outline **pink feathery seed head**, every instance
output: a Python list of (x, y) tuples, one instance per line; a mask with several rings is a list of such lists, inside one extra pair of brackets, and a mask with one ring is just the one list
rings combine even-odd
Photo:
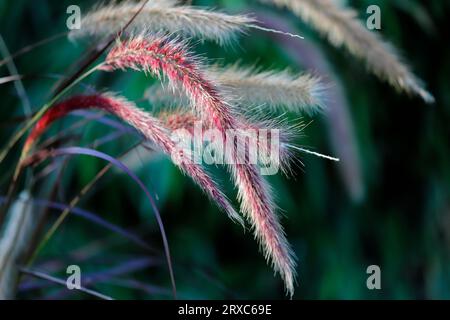
[[(184, 44), (168, 37), (152, 36), (145, 38), (141, 36), (133, 39), (120, 42), (111, 50), (106, 59), (107, 68), (118, 69), (130, 68), (150, 72), (158, 77), (162, 74), (166, 76), (173, 87), (185, 92), (203, 121), (210, 124), (208, 127), (217, 128), (225, 137), (227, 129), (239, 129), (240, 125), (233, 112), (232, 107), (222, 95), (217, 85), (207, 78), (201, 70), (197, 61), (192, 57)], [(263, 180), (255, 166), (247, 163), (240, 165), (241, 160), (235, 151), (230, 153), (234, 154), (227, 160), (236, 185), (239, 190), (242, 211), (255, 227), (255, 233), (265, 251), (266, 256), (272, 261), (274, 269), (280, 273), (289, 292), (293, 294), (294, 264), (289, 246), (276, 217), (274, 207), (268, 204), (273, 203), (270, 193), (262, 185)]]
[(158, 115), (158, 118), (164, 122), (168, 128), (172, 130), (185, 129), (189, 132), (193, 134), (194, 130), (194, 124), (198, 121), (200, 121), (200, 119), (192, 113), (181, 110), (180, 111), (168, 112), (163, 112)]
[(247, 164), (237, 164), (236, 170), (233, 170), (234, 178), (238, 183), (239, 193), (239, 197), (241, 201), (241, 209), (251, 222), (254, 230), (255, 235), (264, 253), (266, 259), (271, 262), (273, 269), (280, 274), (285, 284), (286, 291), (292, 296), (294, 292), (294, 285), (296, 274), (295, 268), (296, 268), (295, 256), (287, 240), (282, 227), (275, 212), (274, 204), (270, 196), (271, 192), (266, 182), (260, 175), (255, 166)]
[(189, 52), (186, 42), (171, 38), (168, 36), (150, 36), (146, 37), (140, 36), (124, 41), (120, 41), (112, 49), (107, 56), (104, 70), (124, 69), (129, 68), (151, 73), (159, 77), (163, 75), (167, 77), (172, 87), (186, 93), (192, 102), (195, 109), (205, 120), (210, 122), (215, 127), (222, 131), (226, 128), (235, 126), (233, 116), (232, 108), (220, 94), (217, 85), (211, 80), (207, 78), (201, 69), (199, 60)]
[[(302, 130), (301, 125), (290, 125), (285, 120), (261, 119), (258, 117), (248, 118), (239, 117), (239, 121), (240, 129), (244, 130), (255, 130), (258, 150), (261, 160), (263, 160), (263, 164), (267, 165), (269, 160), (272, 163), (278, 162), (283, 173), (287, 175), (292, 174), (292, 165), (296, 163), (297, 159), (291, 147), (294, 141), (298, 136), (298, 132)], [(191, 112), (184, 110), (178, 110), (169, 112), (161, 112), (158, 116), (170, 130), (174, 130), (183, 129), (188, 131), (189, 133), (194, 134), (194, 129), (195, 123), (201, 122), (200, 118), (196, 116)], [(279, 144), (278, 150), (272, 150), (275, 142)], [(272, 142), (272, 139), (279, 141)], [(279, 152), (276, 156), (274, 152)], [(201, 128), (205, 130), (209, 128)]]
[[(267, 259), (271, 261), (274, 269), (281, 274), (286, 286), (288, 292), (292, 296), (295, 276), (295, 259), (277, 217), (274, 213), (274, 205), (270, 196), (271, 192), (268, 185), (259, 174), (256, 167), (250, 164), (236, 164), (232, 171), (239, 190), (239, 195), (242, 205), (242, 211), (250, 220), (257, 238)], [(193, 133), (194, 123), (199, 120), (196, 116), (189, 112), (183, 111), (177, 112), (164, 112), (158, 116), (171, 130), (185, 129)], [(271, 128), (276, 124), (273, 122), (264, 121), (259, 123), (247, 123), (248, 128), (261, 128), (265, 126)], [(293, 134), (289, 131), (280, 135), (281, 141), (286, 144), (285, 149)], [(291, 151), (287, 150), (283, 152), (289, 153)]]
[(51, 124), (58, 119), (63, 117), (74, 110), (81, 109), (97, 108), (102, 109), (106, 108), (111, 109), (116, 103), (107, 96), (97, 95), (92, 96), (76, 96), (55, 105), (44, 114), (36, 124), (30, 133), (24, 145), (24, 153), (28, 153), (34, 143)]
[(24, 146), (24, 153), (27, 153), (39, 137), (51, 123), (71, 112), (78, 109), (82, 109), (97, 108), (115, 115), (135, 128), (146, 138), (153, 142), (165, 153), (170, 156), (175, 155), (181, 159), (177, 164), (181, 170), (193, 179), (217, 204), (222, 209), (234, 220), (242, 224), (242, 220), (229, 201), (206, 171), (199, 165), (194, 163), (184, 154), (182, 150), (178, 150), (170, 136), (170, 130), (164, 126), (160, 120), (152, 116), (146, 112), (138, 108), (132, 103), (123, 98), (117, 97), (111, 94), (100, 94), (84, 96), (75, 96), (59, 103), (50, 108), (38, 122), (32, 130)]

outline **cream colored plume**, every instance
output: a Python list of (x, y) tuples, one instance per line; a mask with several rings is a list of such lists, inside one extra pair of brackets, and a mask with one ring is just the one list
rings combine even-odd
[(435, 98), (424, 88), (422, 83), (410, 70), (402, 61), (395, 49), (389, 44), (385, 42), (374, 32), (369, 31), (357, 18), (357, 13), (351, 9), (339, 7), (334, 0), (260, 0), (267, 3), (271, 2), (280, 7), (285, 7), (289, 9), (303, 20), (328, 38), (329, 41), (336, 47), (344, 46), (354, 55), (365, 60), (369, 69), (380, 78), (387, 81), (397, 89), (411, 95), (419, 95), (426, 103), (433, 103)]
[[(162, 31), (189, 37), (195, 37), (204, 40), (213, 40), (220, 44), (225, 44), (250, 27), (258, 28), (255, 23), (254, 19), (245, 15), (231, 15), (206, 9), (189, 6), (178, 6), (176, 1), (159, 1), (149, 1), (127, 29), (126, 34), (158, 33)], [(139, 10), (143, 3), (127, 1), (119, 4), (113, 3), (95, 8), (87, 14), (82, 20), (81, 25), (81, 29), (71, 31), (69, 35), (69, 39), (76, 39), (88, 36), (100, 37), (114, 34), (120, 31), (132, 18)]]

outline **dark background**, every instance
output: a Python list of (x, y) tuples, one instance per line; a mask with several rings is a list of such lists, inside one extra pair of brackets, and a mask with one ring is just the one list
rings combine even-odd
[[(253, 31), (232, 48), (222, 48), (212, 44), (198, 45), (196, 49), (213, 61), (232, 62), (240, 59), (243, 63), (278, 69), (289, 67), (296, 71), (322, 72), (324, 64), (334, 92), (342, 90), (343, 98), (329, 101), (332, 111), (311, 118), (305, 115), (303, 122), (313, 121), (305, 130), (299, 143), (324, 153), (349, 157), (347, 162), (336, 163), (301, 155), (305, 166), (294, 178), (270, 177), (288, 237), (299, 259), (299, 278), (294, 299), (450, 299), (450, 112), (449, 73), (450, 69), (449, 32), (450, 2), (443, 0), (349, 1), (364, 20), (367, 5), (376, 4), (382, 8), (382, 36), (396, 46), (418, 76), (423, 79), (437, 101), (431, 106), (401, 94), (367, 72), (363, 63), (343, 50), (333, 48), (315, 32), (290, 13), (252, 1), (219, 1), (193, 1), (197, 5), (211, 5), (231, 13), (256, 12), (260, 18), (277, 26), (281, 23), (307, 38), (291, 48), (284, 40), (269, 34)], [(192, 299), (251, 298), (276, 299), (285, 298), (282, 282), (265, 262), (251, 233), (233, 224), (186, 178), (166, 159), (141, 151), (131, 153), (127, 159), (130, 166), (156, 195), (170, 246), (179, 298)], [(171, 298), (169, 277), (162, 253), (161, 238), (150, 206), (145, 196), (127, 175), (112, 169), (78, 205), (138, 235), (157, 250), (147, 252), (119, 235), (79, 217), (70, 215), (34, 262), (34, 268), (64, 278), (66, 265), (77, 264), (91, 281), (86, 286), (119, 299)], [(95, 1), (0, 0), (0, 33), (11, 52), (65, 30), (66, 7), (77, 2), (85, 13)], [(19, 73), (28, 76), (22, 81), (34, 111), (48, 101), (50, 91), (57, 79), (47, 77), (67, 74), (70, 67), (86, 51), (87, 43), (73, 44), (64, 37), (14, 59)], [(107, 163), (87, 157), (77, 157), (66, 163), (54, 200), (67, 204), (79, 191)], [(107, 88), (121, 93), (151, 111), (151, 107), (142, 99), (144, 91), (154, 80), (137, 73), (117, 73), (113, 76), (97, 75), (85, 81), (100, 90)], [(12, 120), (24, 115), (13, 84), (0, 84), (0, 145), (4, 146), (12, 134), (21, 124)], [(82, 294), (65, 291), (58, 285), (24, 277), (19, 290), (19, 298), (87, 298)], [(69, 145), (86, 145), (111, 131), (104, 126), (91, 122), (74, 131), (78, 138)], [(366, 267), (373, 264), (381, 266), (382, 290), (369, 291), (366, 287)], [(102, 146), (101, 151), (118, 156), (135, 142), (134, 137), (124, 137)], [(9, 184), (8, 179), (19, 153), (15, 152), (0, 168), (0, 191), (5, 196)], [(42, 181), (34, 197), (47, 197), (57, 175), (56, 171)], [(45, 133), (48, 137), (81, 118), (69, 117)], [(335, 124), (345, 119), (350, 137), (341, 135)], [(221, 172), (230, 194), (235, 195), (226, 175)], [(9, 75), (6, 66), (1, 66), (0, 77)], [(47, 226), (57, 217), (58, 211), (52, 211)], [(308, 59), (305, 52), (314, 52)]]

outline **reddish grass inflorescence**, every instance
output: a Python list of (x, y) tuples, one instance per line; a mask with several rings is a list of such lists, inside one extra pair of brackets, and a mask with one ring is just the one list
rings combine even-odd
[(204, 76), (200, 69), (200, 64), (198, 60), (191, 55), (182, 41), (178, 41), (165, 37), (150, 36), (146, 38), (138, 37), (122, 42), (118, 42), (108, 55), (106, 61), (107, 65), (103, 67), (104, 70), (123, 69), (130, 68), (136, 70), (148, 72), (158, 76), (163, 75), (167, 77), (174, 90), (178, 89), (182, 90), (188, 95), (196, 110), (202, 116), (202, 120), (221, 130), (231, 127), (235, 127), (234, 118), (231, 112), (231, 106), (225, 103), (216, 87), (208, 80)]
[[(258, 153), (263, 165), (277, 162), (281, 169), (288, 177), (292, 172), (292, 166), (300, 162), (295, 156), (293, 148), (293, 139), (297, 136), (297, 132), (302, 130), (302, 125), (290, 126), (282, 121), (272, 120), (264, 120), (258, 119), (254, 121), (249, 121), (240, 117), (239, 121), (244, 130), (251, 130), (255, 132), (255, 137), (258, 149)], [(162, 112), (157, 117), (162, 120), (169, 129), (174, 130), (184, 129), (192, 135), (195, 135), (195, 124), (202, 123), (199, 117), (195, 116), (192, 112), (183, 110), (174, 110), (176, 111)], [(270, 144), (272, 138), (279, 138), (279, 145), (278, 154), (273, 154), (272, 146)], [(274, 130), (276, 130), (278, 137), (272, 137)], [(201, 125), (202, 130), (208, 129)], [(248, 152), (248, 143), (247, 148), (246, 152)]]
[(97, 108), (115, 115), (135, 128), (146, 138), (154, 143), (165, 153), (170, 156), (178, 156), (177, 163), (182, 171), (191, 177), (217, 204), (221, 208), (234, 220), (242, 223), (241, 219), (217, 185), (203, 168), (199, 165), (192, 162), (184, 155), (182, 150), (178, 150), (175, 145), (170, 136), (170, 130), (166, 128), (160, 120), (139, 109), (132, 103), (122, 98), (109, 94), (97, 94), (85, 96), (83, 95), (70, 98), (55, 105), (45, 113), (43, 117), (38, 121), (25, 142), (24, 153), (26, 154), (39, 137), (51, 123), (58, 119), (75, 110), (84, 109)]
[[(125, 69), (129, 68), (152, 73), (157, 76), (163, 75), (167, 77), (172, 87), (185, 92), (204, 123), (221, 131), (225, 138), (226, 130), (244, 129), (245, 125), (240, 123), (231, 105), (227, 102), (218, 86), (211, 80), (207, 78), (201, 70), (199, 61), (192, 56), (183, 43), (165, 36), (152, 36), (146, 37), (140, 36), (116, 44), (107, 56), (105, 70)], [(256, 166), (237, 158), (237, 152), (228, 152), (232, 164), (229, 167), (236, 185), (238, 189), (242, 212), (246, 215), (254, 228), (255, 234), (261, 245), (267, 259), (271, 261), (275, 271), (280, 272), (288, 292), (292, 295), (295, 275), (295, 259), (279, 222), (268, 186), (257, 170)]]

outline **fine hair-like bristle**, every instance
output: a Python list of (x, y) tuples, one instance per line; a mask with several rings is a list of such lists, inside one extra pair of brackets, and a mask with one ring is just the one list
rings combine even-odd
[[(191, 101), (194, 108), (206, 125), (218, 129), (225, 138), (227, 129), (238, 130), (242, 127), (237, 119), (232, 107), (222, 95), (217, 85), (207, 78), (197, 62), (189, 53), (186, 46), (172, 39), (161, 37), (137, 37), (132, 39), (117, 43), (107, 56), (105, 70), (109, 70), (130, 68), (151, 73), (158, 76), (165, 75), (173, 87), (185, 92)], [(258, 171), (255, 165), (248, 163), (248, 159), (239, 158), (238, 152), (226, 152), (227, 163), (232, 163), (228, 167), (232, 174), (235, 184), (238, 189), (238, 197), (240, 201), (242, 213), (247, 217), (251, 224), (267, 259), (271, 262), (275, 271), (280, 273), (289, 294), (293, 294), (294, 290), (295, 268), (296, 264), (293, 253), (288, 243), (278, 219), (268, 186)]]
[(420, 96), (426, 103), (434, 103), (434, 97), (424, 88), (421, 80), (416, 77), (402, 60), (394, 48), (389, 44), (385, 42), (375, 33), (368, 30), (357, 18), (357, 14), (353, 9), (339, 7), (334, 1), (326, 0), (259, 0), (265, 2), (271, 2), (281, 7), (286, 7), (314, 28), (327, 37), (330, 42), (336, 47), (345, 46), (350, 53), (364, 60), (370, 70), (380, 78), (387, 81), (395, 88), (408, 94)]
[(152, 116), (146, 112), (138, 108), (131, 102), (121, 97), (117, 97), (112, 94), (105, 93), (87, 96), (77, 96), (70, 98), (55, 105), (45, 113), (43, 117), (38, 121), (25, 142), (24, 153), (27, 153), (38, 138), (46, 129), (50, 124), (74, 110), (96, 108), (106, 111), (115, 115), (135, 128), (147, 139), (151, 141), (165, 153), (170, 156), (174, 156), (181, 157), (175, 162), (182, 171), (193, 179), (214, 201), (217, 205), (227, 213), (230, 218), (242, 224), (242, 219), (229, 202), (225, 195), (221, 192), (218, 186), (205, 170), (199, 165), (190, 160), (181, 150), (176, 149), (176, 145), (170, 136), (170, 130), (166, 128), (160, 120)]
[[(212, 10), (188, 6), (177, 6), (176, 2), (170, 1), (166, 3), (163, 1), (149, 1), (125, 32), (129, 35), (144, 33), (152, 33), (165, 32), (182, 36), (193, 37), (203, 40), (211, 40), (223, 45), (228, 43), (245, 30), (255, 25), (255, 20), (249, 16), (243, 15), (230, 15)], [(81, 22), (82, 27), (78, 30), (70, 31), (69, 38), (74, 39), (88, 36), (101, 37), (117, 33), (139, 10), (142, 4), (128, 1), (120, 4), (115, 3), (96, 8), (85, 15)]]

